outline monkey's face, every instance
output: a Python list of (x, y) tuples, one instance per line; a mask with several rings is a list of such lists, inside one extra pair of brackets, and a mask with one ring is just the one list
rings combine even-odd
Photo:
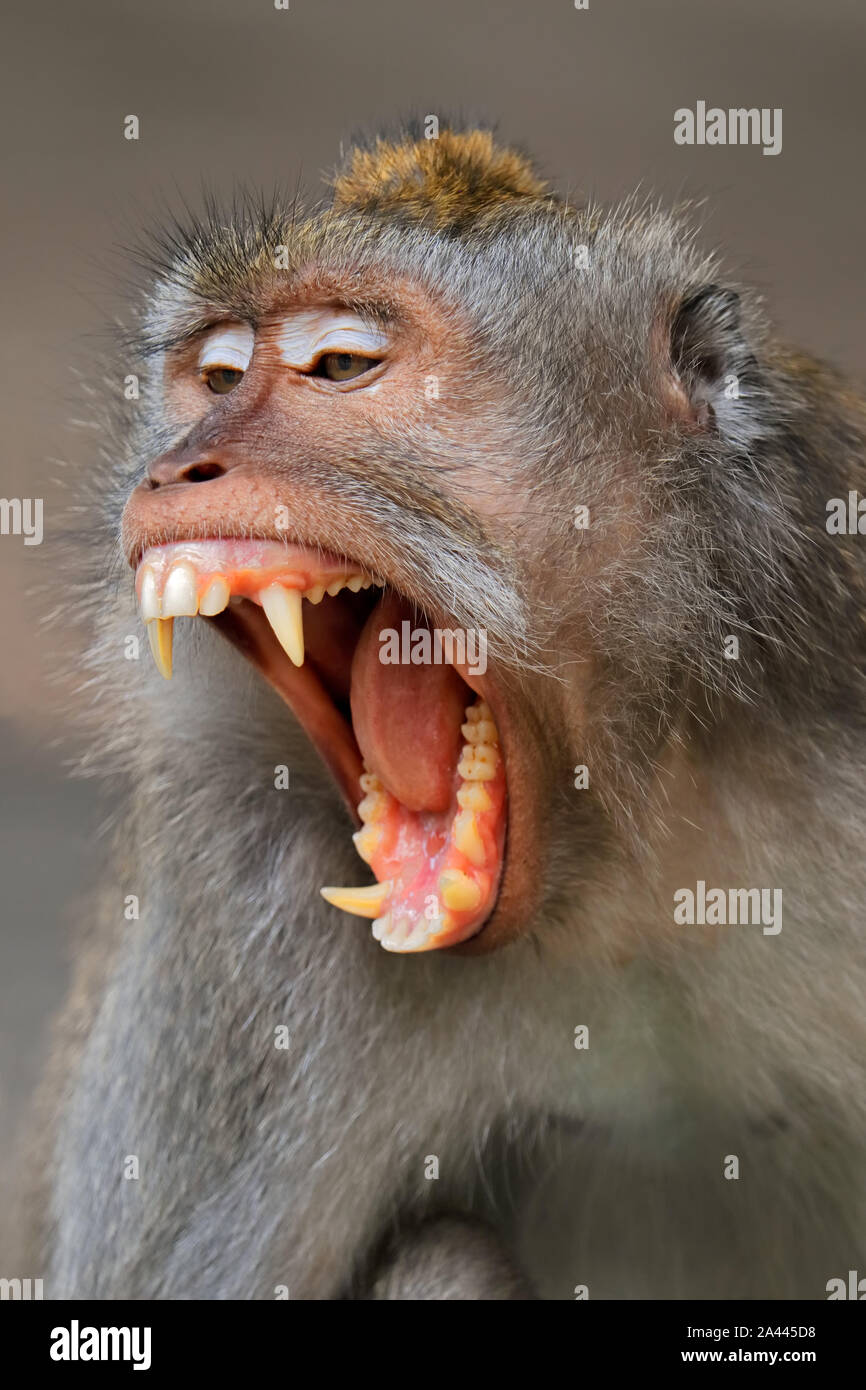
[(332, 904), (373, 920), (373, 935), (389, 950), (422, 952), (476, 938), (487, 948), (530, 921), (541, 849), (538, 809), (542, 789), (539, 698), (518, 657), (525, 634), (525, 582), (515, 538), (532, 554), (532, 535), (513, 399), (486, 363), (467, 321), (427, 289), (371, 268), (347, 279), (318, 264), (291, 279), (259, 283), (257, 304), (245, 313), (199, 300), (192, 329), (189, 304), (176, 311), (175, 341), (162, 356), (160, 431), (176, 442), (152, 460), (124, 510), (124, 542), (157, 666), (170, 677), (174, 619), (206, 620), (231, 640), (287, 702), (318, 749), (360, 826), (353, 842), (377, 881), (368, 887), (322, 890)]

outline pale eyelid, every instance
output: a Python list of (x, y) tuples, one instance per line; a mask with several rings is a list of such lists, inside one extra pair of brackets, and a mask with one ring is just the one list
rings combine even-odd
[(221, 325), (209, 335), (202, 346), (199, 358), (199, 372), (212, 368), (246, 371), (252, 357), (254, 342), (254, 329), (248, 324)]
[(302, 311), (286, 316), (277, 327), (274, 340), (283, 364), (299, 370), (311, 368), (321, 356), (327, 353), (346, 353), (367, 357), (381, 357), (390, 345), (390, 340), (384, 332), (359, 315), (345, 311), (319, 309)]

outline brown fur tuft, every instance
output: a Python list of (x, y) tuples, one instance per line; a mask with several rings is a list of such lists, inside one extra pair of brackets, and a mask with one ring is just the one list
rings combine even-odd
[(465, 132), (442, 131), (437, 138), (406, 139), (396, 142), (379, 137), (372, 148), (354, 148), (333, 182), (335, 206), (404, 216), (441, 228), (463, 224), (513, 199), (548, 199), (547, 184), (537, 176), (528, 160), (514, 149), (497, 145), (489, 131), (477, 129)]

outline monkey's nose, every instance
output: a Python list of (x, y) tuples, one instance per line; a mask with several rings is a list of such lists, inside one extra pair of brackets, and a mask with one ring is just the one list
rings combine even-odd
[(154, 461), (148, 468), (148, 478), (152, 487), (156, 488), (172, 484), (205, 482), (221, 477), (229, 471), (230, 465), (214, 456), (197, 454), (192, 456), (187, 453), (169, 453)]

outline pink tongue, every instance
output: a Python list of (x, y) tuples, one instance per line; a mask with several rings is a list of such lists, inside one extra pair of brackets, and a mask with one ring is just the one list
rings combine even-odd
[[(411, 607), (394, 595), (386, 595), (372, 612), (360, 636), (351, 667), (351, 708), (355, 735), (368, 769), (377, 774), (390, 792), (410, 811), (446, 811), (452, 801), (455, 771), (468, 692), (453, 667), (443, 664), (382, 664), (379, 654), (397, 646), (400, 657), (412, 651), (412, 637), (420, 627)], [(389, 644), (381, 639), (388, 629), (397, 636)]]

